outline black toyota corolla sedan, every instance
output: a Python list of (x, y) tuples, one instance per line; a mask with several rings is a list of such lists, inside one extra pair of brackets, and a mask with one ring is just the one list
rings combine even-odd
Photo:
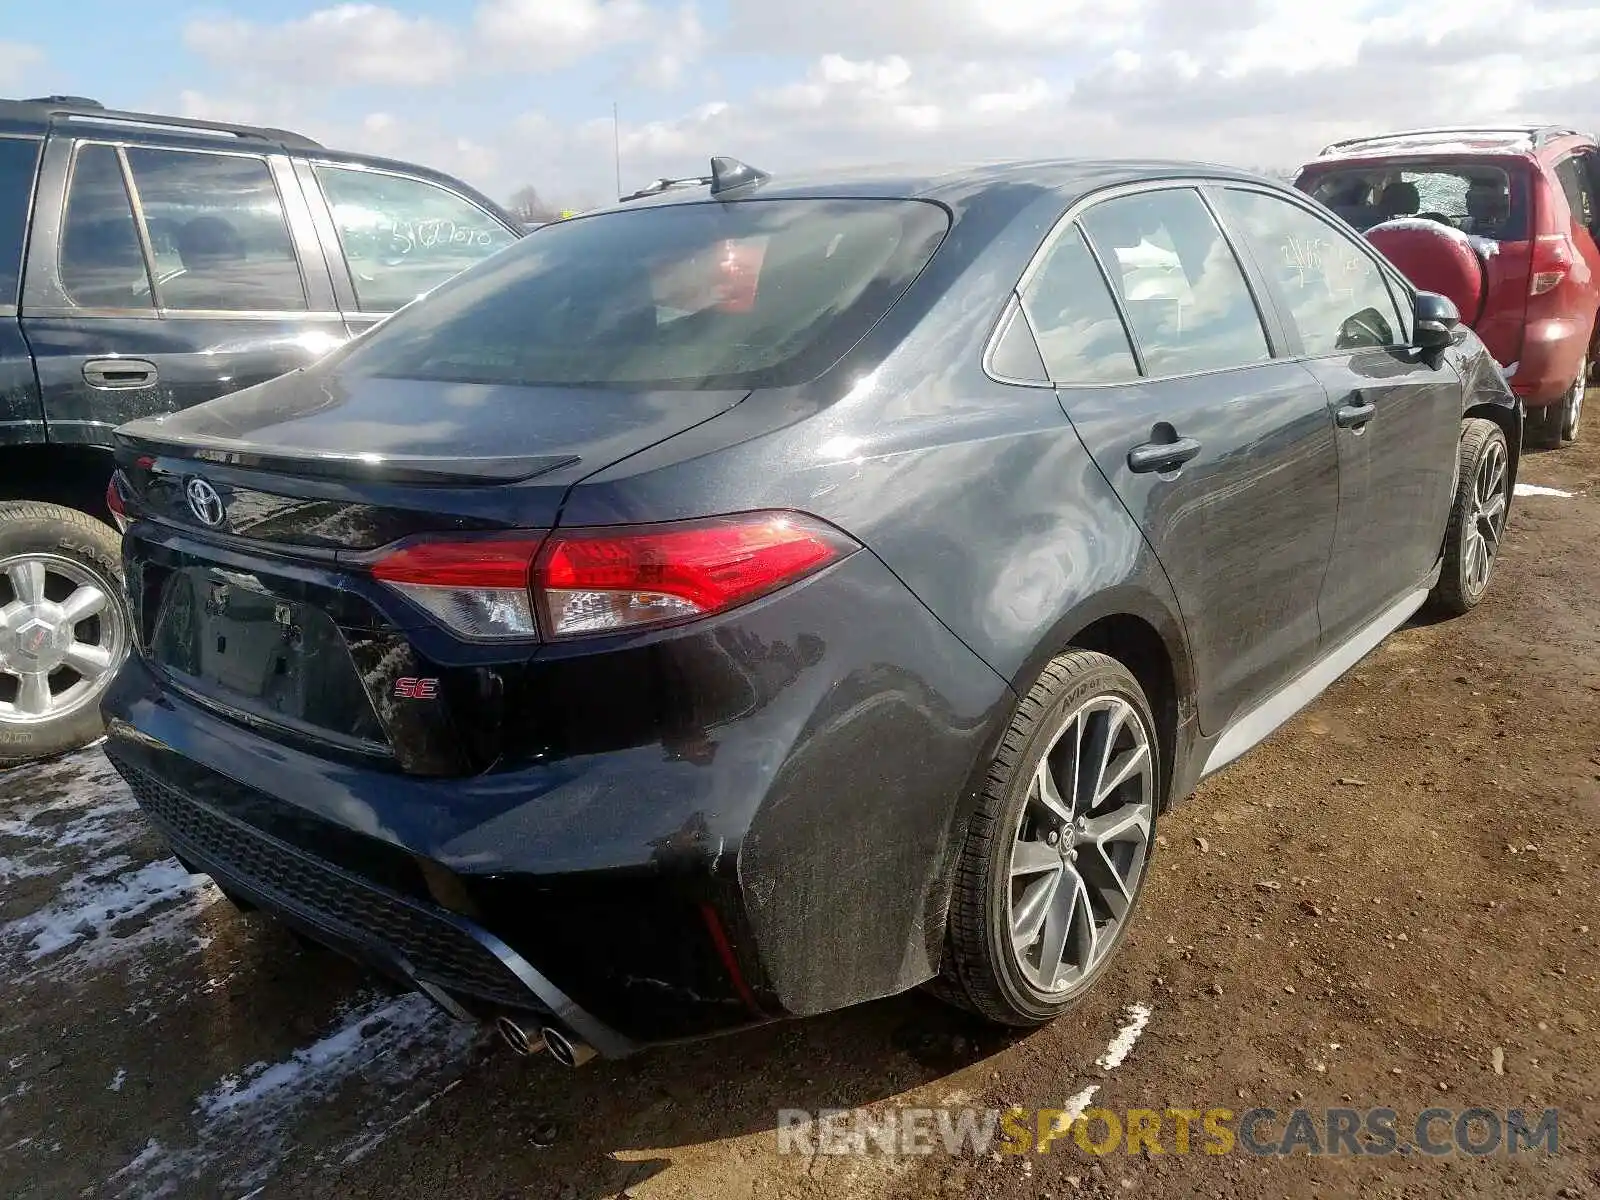
[(1094, 983), (1128, 929), (1165, 809), (1289, 718), (1426, 603), (1460, 613), (1484, 595), (1512, 497), (1522, 417), (1497, 368), (1445, 299), (1415, 290), (1347, 226), (1292, 189), (1225, 169), (1166, 163), (1056, 162), (781, 180), (721, 159), (708, 179), (541, 229), (310, 368), (181, 413), (123, 427), (111, 503), (121, 514), (138, 649), (107, 695), (108, 752), (178, 856), (229, 894), (529, 1045), (570, 1061), (852, 1004), (925, 984), (994, 1021), (1023, 1026), (1049, 1020)]

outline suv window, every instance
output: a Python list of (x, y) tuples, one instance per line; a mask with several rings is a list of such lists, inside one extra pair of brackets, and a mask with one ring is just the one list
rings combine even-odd
[(41, 143), (37, 140), (0, 137), (0, 309), (16, 305), (33, 185)]
[(318, 165), (315, 171), (331, 208), (361, 311), (391, 312), (517, 239), (499, 221), (457, 194), (426, 181), (374, 171)]
[(1022, 299), (1051, 378), (1062, 383), (1106, 383), (1135, 379), (1138, 371), (1125, 328), (1114, 301), (1078, 227), (1074, 225), (1055, 241), (1029, 282)]
[(126, 155), (150, 239), (158, 304), (168, 310), (299, 311), (307, 309), (306, 294), (279, 196), (267, 163), (263, 158), (129, 146)]
[(1081, 219), (1090, 240), (1110, 274), (1149, 374), (1170, 375), (1259, 363), (1271, 357), (1265, 332), (1240, 266), (1198, 193), (1189, 189), (1167, 189), (1118, 198), (1095, 205)]
[(356, 374), (458, 382), (673, 389), (779, 387), (805, 382), (826, 370), (886, 314), (927, 263), (949, 227), (945, 209), (910, 200), (758, 200), (635, 208), (552, 224), (505, 252), (443, 285), (427, 302), (399, 313), (327, 361)]
[(1316, 175), (1307, 185), (1308, 192), (1360, 231), (1385, 221), (1410, 217), (1429, 218), (1473, 235), (1500, 241), (1519, 241), (1528, 238), (1528, 190), (1526, 172), (1483, 163), (1429, 164), (1386, 162), (1382, 165), (1336, 169)]
[(1565, 195), (1574, 221), (1587, 228), (1593, 228), (1596, 216), (1596, 205), (1585, 164), (1579, 157), (1571, 156), (1557, 164), (1555, 172)]
[(1408, 342), (1407, 328), (1380, 267), (1360, 243), (1320, 217), (1288, 201), (1264, 193), (1230, 188), (1219, 192), (1219, 204), (1227, 221), (1246, 237), (1260, 267), (1287, 304), (1307, 355), (1314, 356), (1367, 347), (1399, 346)]
[(146, 266), (116, 148), (102, 144), (84, 144), (78, 148), (72, 168), (59, 251), (59, 265), (64, 291), (74, 304), (88, 308), (154, 309)]

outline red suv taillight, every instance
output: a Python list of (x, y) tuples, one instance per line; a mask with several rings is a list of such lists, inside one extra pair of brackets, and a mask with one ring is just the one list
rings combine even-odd
[(1530, 296), (1540, 296), (1554, 290), (1566, 277), (1573, 267), (1576, 259), (1576, 249), (1567, 232), (1538, 234), (1533, 242), (1529, 292)]
[(417, 602), (455, 632), (476, 639), (544, 637), (558, 639), (642, 629), (711, 615), (742, 605), (806, 577), (860, 548), (851, 538), (814, 518), (791, 512), (762, 512), (652, 526), (611, 527), (555, 532), (542, 539), (511, 537), (416, 542), (385, 555), (372, 566), (372, 574)]

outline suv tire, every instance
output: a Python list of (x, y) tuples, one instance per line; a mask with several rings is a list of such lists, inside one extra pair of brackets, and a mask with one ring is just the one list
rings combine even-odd
[[(1097, 652), (1073, 651), (1052, 659), (1020, 704), (991, 763), (960, 855), (949, 914), (945, 963), (934, 993), (997, 1024), (1027, 1028), (1048, 1022), (1084, 996), (1110, 961), (1130, 926), (1154, 848), (1162, 774), (1156, 730), (1147, 699), (1133, 675), (1116, 660)], [(1041, 778), (1051, 781), (1052, 792), (1041, 792)]]
[(103, 728), (97, 701), (129, 650), (130, 625), (122, 575), (118, 534), (108, 526), (80, 512), (62, 506), (23, 501), (0, 503), (0, 765), (10, 765), (75, 749), (99, 737)]
[(1564, 442), (1575, 442), (1578, 436), (1589, 373), (1589, 365), (1586, 359), (1580, 369), (1577, 381), (1564, 402), (1560, 436)]
[(1503, 538), (1511, 497), (1509, 456), (1505, 434), (1495, 422), (1473, 417), (1462, 423), (1457, 484), (1444, 541), (1441, 576), (1429, 599), (1434, 610), (1442, 616), (1462, 615), (1477, 605), (1486, 592)]

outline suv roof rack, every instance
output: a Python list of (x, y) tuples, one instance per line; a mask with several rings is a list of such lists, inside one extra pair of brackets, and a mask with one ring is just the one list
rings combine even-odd
[(1324, 156), (1338, 150), (1437, 135), (1512, 135), (1528, 139), (1531, 148), (1538, 149), (1557, 137), (1575, 135), (1580, 131), (1559, 125), (1523, 126), (1441, 126), (1420, 128), (1352, 138), (1334, 142), (1323, 148), (1320, 154)]
[(715, 155), (711, 160), (712, 173), (708, 176), (660, 178), (638, 191), (618, 198), (620, 204), (659, 194), (677, 187), (709, 186), (711, 196), (718, 197), (737, 190), (757, 187), (770, 178), (770, 174), (753, 167), (735, 158)]
[(182, 132), (265, 141), (289, 148), (314, 150), (324, 148), (318, 142), (296, 132), (277, 128), (111, 109), (91, 98), (66, 95), (53, 95), (16, 101), (0, 101), (0, 115), (7, 106), (26, 106), (38, 116), (76, 122)]

